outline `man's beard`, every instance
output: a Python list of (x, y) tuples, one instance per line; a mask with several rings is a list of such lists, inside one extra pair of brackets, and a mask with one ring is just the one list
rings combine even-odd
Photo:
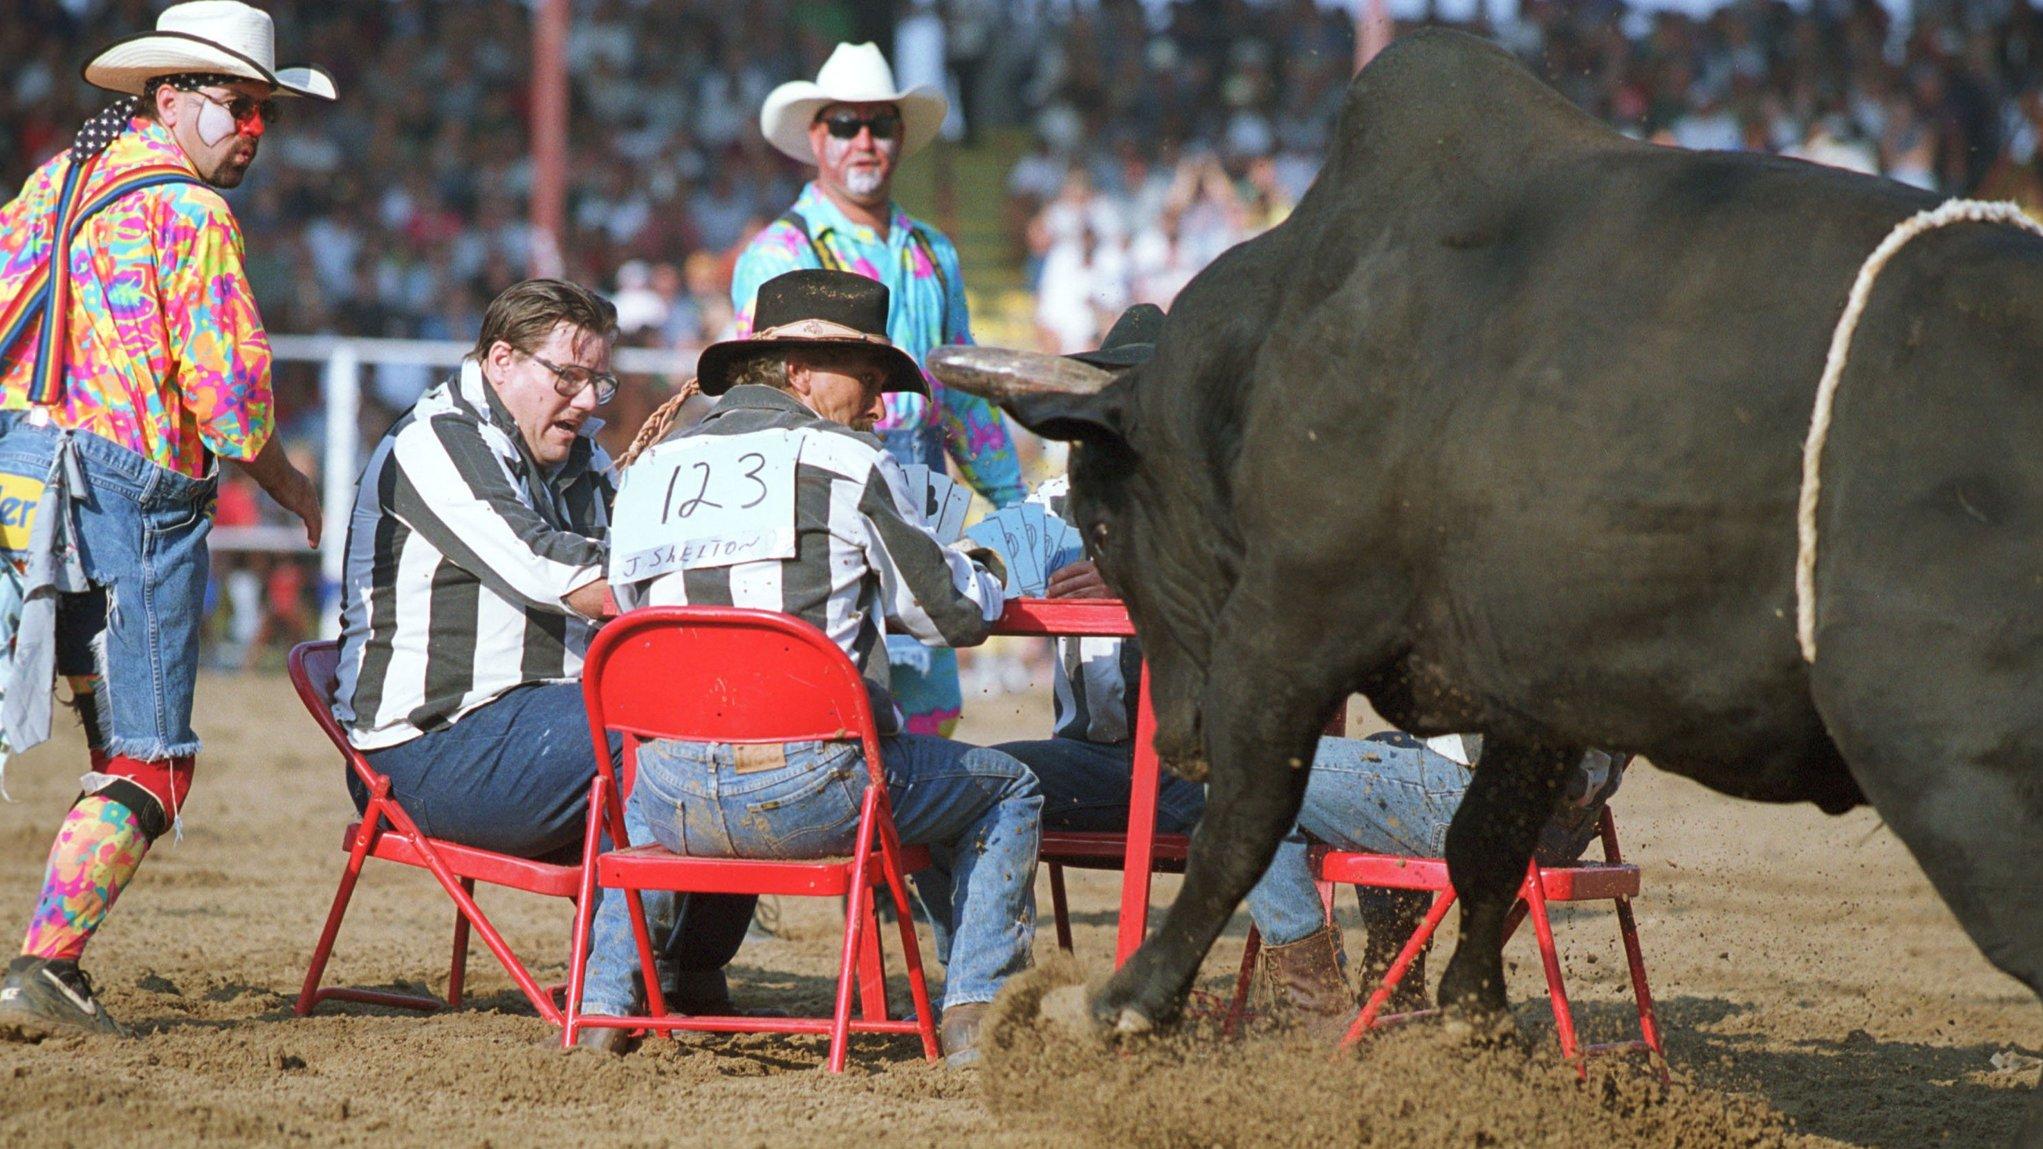
[(254, 161), (253, 153), (246, 162), (236, 162), (235, 151), (231, 150), (216, 163), (211, 171), (200, 173), (207, 183), (215, 187), (233, 189), (241, 184)]
[(875, 167), (853, 167), (845, 170), (843, 178), (845, 187), (851, 194), (862, 198), (876, 195), (883, 189), (886, 177)]

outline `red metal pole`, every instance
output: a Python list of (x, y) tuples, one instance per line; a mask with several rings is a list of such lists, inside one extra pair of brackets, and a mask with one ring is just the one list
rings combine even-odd
[(571, 17), (570, 0), (541, 0), (534, 17), (531, 134), (533, 181), (530, 199), (530, 222), (533, 232), (529, 272), (536, 276), (558, 276), (565, 272), (563, 253), (565, 221), (568, 113), (568, 86), (565, 57)]
[(1356, 68), (1358, 72), (1377, 54), (1388, 46), (1395, 34), (1395, 23), (1387, 11), (1384, 0), (1365, 0), (1356, 11)]

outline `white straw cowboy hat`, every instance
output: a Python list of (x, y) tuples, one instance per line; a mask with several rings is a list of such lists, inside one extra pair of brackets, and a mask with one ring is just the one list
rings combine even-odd
[(299, 66), (279, 69), (275, 64), (274, 25), (270, 14), (238, 0), (191, 0), (168, 7), (158, 17), (155, 30), (118, 40), (104, 49), (82, 68), (84, 80), (97, 87), (126, 95), (141, 96), (148, 79), (182, 73), (218, 73), (271, 84), (281, 94), (334, 100), (338, 88), (329, 74), (315, 67)]
[(905, 91), (898, 90), (890, 65), (877, 46), (871, 42), (860, 44), (839, 43), (813, 81), (799, 80), (782, 84), (769, 94), (762, 107), (759, 126), (765, 139), (786, 155), (804, 163), (814, 163), (808, 132), (819, 110), (833, 103), (883, 102), (897, 105), (903, 122), (901, 153), (903, 158), (927, 145), (937, 134), (948, 112), (947, 98), (934, 86), (920, 85)]

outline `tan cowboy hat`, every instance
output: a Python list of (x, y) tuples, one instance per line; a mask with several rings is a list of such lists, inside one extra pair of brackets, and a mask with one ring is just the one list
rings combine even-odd
[(760, 126), (764, 138), (784, 154), (803, 163), (814, 163), (808, 131), (820, 109), (834, 103), (883, 102), (897, 105), (903, 122), (902, 159), (927, 145), (937, 134), (948, 112), (947, 98), (935, 87), (923, 84), (906, 91), (898, 91), (891, 66), (876, 45), (870, 42), (858, 44), (839, 43), (813, 82), (801, 80), (784, 83), (770, 92), (761, 109)]
[(271, 84), (281, 94), (331, 100), (338, 97), (332, 77), (317, 67), (301, 66), (280, 69), (275, 65), (274, 22), (268, 13), (236, 0), (188, 0), (165, 9), (159, 16), (154, 31), (124, 38), (106, 47), (82, 68), (85, 81), (99, 88), (139, 97), (149, 79), (180, 73), (218, 73)]

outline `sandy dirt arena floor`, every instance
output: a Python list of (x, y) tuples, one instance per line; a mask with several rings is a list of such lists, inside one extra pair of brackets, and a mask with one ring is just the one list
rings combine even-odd
[[(1523, 935), (1509, 949), (1516, 1014), (1531, 1051), (1473, 1052), (1417, 1025), (1341, 1062), (1281, 1037), (1222, 1044), (1204, 1027), (1127, 1051), (1100, 1050), (1032, 1020), (1035, 997), (1068, 973), (1051, 961), (1002, 1007), (1023, 1020), (1001, 1030), (985, 1071), (959, 1074), (922, 1064), (912, 1040), (863, 1039), (842, 1079), (823, 1074), (821, 1039), (687, 1036), (618, 1060), (536, 1047), (547, 1031), (478, 941), (463, 1010), (433, 1017), (336, 1004), (302, 1020), (290, 1008), (341, 867), (340, 830), (351, 815), (338, 761), (280, 677), (206, 677), (199, 692), (204, 753), (181, 844), (160, 843), (86, 958), (106, 1003), (138, 1036), (0, 1046), (0, 1145), (370, 1143), (461, 1145), (841, 1144), (853, 1137), (917, 1144), (1273, 1144), (2002, 1145), (2013, 1135), (2043, 1052), (2043, 1007), (1979, 956), (1895, 838), (1865, 809), (1844, 817), (1735, 802), (1653, 769), (1635, 769), (1615, 803), (1626, 850), (1646, 873), (1638, 916), (1676, 1083), (1670, 1090), (1628, 1064), (1599, 1065), (1586, 1088), (1554, 1060), (1536, 952)], [(444, 988), (452, 906), (424, 873), (371, 863), (328, 975), (342, 984)], [(8, 767), (13, 804), (0, 808), (0, 924), (14, 931), (28, 914), (52, 831), (73, 794), (84, 756), (74, 728)], [(746, 1001), (821, 1013), (834, 979), (835, 902), (779, 903), (776, 934), (749, 941), (733, 969), (735, 991)], [(1614, 918), (1605, 907), (1558, 907), (1557, 931), (1588, 1038), (1623, 1037), (1631, 1015)], [(481, 899), (543, 981), (565, 980), (568, 905), (495, 890)], [(1111, 957), (1115, 876), (1074, 875), (1077, 946), (1085, 974), (1100, 975)], [(1042, 735), (1047, 694), (979, 703), (961, 734), (976, 741)], [(1248, 923), (1240, 916), (1205, 964), (1202, 990), (1229, 989)], [(1045, 883), (1039, 959), (1054, 954)], [(1361, 952), (1351, 898), (1342, 898), (1351, 954)], [(1157, 906), (1169, 903), (1176, 879), (1157, 881)]]

